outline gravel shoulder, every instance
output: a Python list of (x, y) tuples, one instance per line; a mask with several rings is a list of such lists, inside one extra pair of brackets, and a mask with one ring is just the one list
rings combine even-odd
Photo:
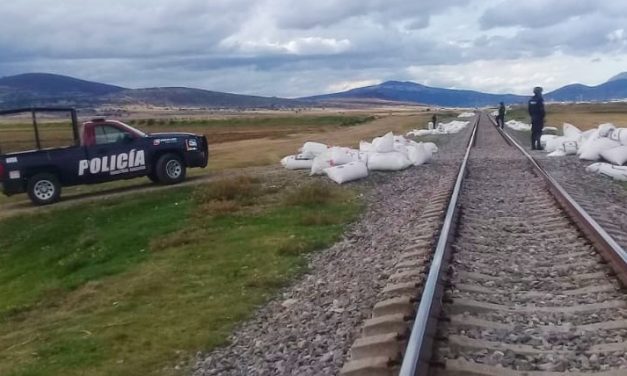
[[(597, 174), (586, 172), (585, 168), (594, 162), (580, 160), (576, 156), (556, 157), (548, 157), (546, 152), (538, 151), (531, 151), (531, 153), (545, 170), (560, 183), (567, 192), (625, 249), (627, 249), (627, 185)], [(522, 145), (528, 147), (529, 142), (527, 133), (508, 130), (509, 134), (516, 138)]]
[(374, 173), (366, 180), (356, 184), (362, 187), (366, 208), (360, 219), (349, 228), (342, 239), (332, 247), (309, 256), (308, 271), (274, 299), (257, 311), (251, 319), (243, 323), (231, 336), (229, 345), (206, 354), (199, 353), (193, 371), (194, 376), (211, 375), (337, 375), (348, 355), (349, 350), (360, 329), (361, 323), (369, 317), (380, 292), (392, 271), (398, 254), (409, 246), (419, 230), (416, 226), (432, 192), (440, 180), (455, 175), (471, 130), (470, 125), (462, 133), (442, 137), (438, 140), (439, 152), (430, 164), (395, 173)]

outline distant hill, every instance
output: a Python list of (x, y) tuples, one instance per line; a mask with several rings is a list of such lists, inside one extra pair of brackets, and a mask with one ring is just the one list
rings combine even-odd
[[(417, 104), (454, 107), (473, 107), (494, 106), (502, 101), (508, 104), (525, 103), (529, 97), (511, 94), (492, 94), (469, 90), (450, 89), (431, 87), (412, 82), (389, 81), (379, 84), (336, 93), (296, 99), (243, 95), (182, 87), (169, 87), (134, 89), (87, 81), (65, 76), (42, 73), (29, 73), (8, 77), (0, 78), (0, 108), (49, 105), (74, 106), (80, 108), (92, 108), (106, 106), (142, 105), (165, 107), (244, 108), (278, 108), (314, 106), (364, 106), (375, 103), (388, 105)], [(597, 86), (588, 86), (580, 84), (568, 85), (544, 95), (548, 101), (607, 101), (627, 98), (627, 71), (613, 77), (607, 82)]]
[(617, 79), (595, 86), (588, 86), (580, 84), (574, 84), (565, 86), (545, 95), (545, 99), (553, 101), (603, 101), (627, 99), (627, 79)]
[(87, 81), (66, 76), (43, 73), (28, 73), (18, 75), (0, 78), (0, 88), (5, 89), (9, 89), (22, 92), (29, 92), (34, 95), (45, 96), (76, 95), (106, 95), (124, 90), (124, 88), (117, 86)]
[(502, 101), (509, 104), (525, 102), (528, 97), (510, 94), (491, 94), (468, 90), (447, 89), (431, 87), (411, 82), (388, 81), (377, 85), (369, 86), (350, 90), (338, 93), (301, 98), (305, 100), (322, 101), (331, 101), (339, 99), (364, 99), (366, 98), (390, 101), (411, 102), (432, 105), (458, 107), (469, 107), (495, 105)]
[(173, 87), (133, 89), (82, 80), (66, 76), (43, 73), (30, 73), (0, 78), (0, 108), (22, 107), (56, 105), (68, 105), (80, 108), (89, 108), (110, 105), (116, 106), (133, 105), (222, 108), (263, 108), (286, 107), (300, 107), (311, 104), (295, 100), (280, 98), (243, 95), (180, 87)]
[(612, 81), (621, 80), (627, 79), (627, 72), (623, 72), (611, 77), (608, 81), (608, 82)]
[(162, 87), (160, 88), (128, 89), (103, 98), (107, 102), (120, 105), (127, 104), (146, 104), (163, 107), (169, 107), (173, 106), (180, 107), (258, 107), (262, 108), (295, 106), (300, 102), (281, 98), (242, 95), (180, 87)]

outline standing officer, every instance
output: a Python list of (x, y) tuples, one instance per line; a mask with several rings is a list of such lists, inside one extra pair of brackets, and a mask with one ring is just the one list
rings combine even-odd
[(540, 139), (541, 137), (544, 124), (545, 113), (544, 102), (542, 95), (542, 87), (536, 87), (533, 89), (534, 95), (528, 102), (528, 112), (531, 118), (532, 127), (531, 128), (531, 146), (532, 150), (542, 150)]
[(500, 127), (502, 130), (504, 127), (505, 112), (506, 110), (504, 104), (504, 102), (500, 102), (500, 105), (498, 110), (497, 123)]
[(436, 114), (433, 114), (432, 118), (433, 128), (431, 129), (436, 129), (437, 125), (437, 118)]

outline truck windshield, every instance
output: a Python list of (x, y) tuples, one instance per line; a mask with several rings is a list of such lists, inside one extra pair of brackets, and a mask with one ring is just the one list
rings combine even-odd
[(146, 137), (147, 135), (146, 133), (125, 123), (123, 123), (124, 125), (141, 137)]

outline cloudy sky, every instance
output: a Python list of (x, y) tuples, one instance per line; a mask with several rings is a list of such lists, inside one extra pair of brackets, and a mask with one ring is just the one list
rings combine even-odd
[(473, 89), (490, 92), (528, 94), (532, 86), (540, 85), (550, 90), (575, 81), (594, 86), (627, 69), (627, 1), (623, 0), (420, 0), (88, 0), (39, 0), (3, 1), (0, 5), (0, 76), (29, 72), (51, 72), (130, 87), (187, 86), (238, 93), (292, 97), (332, 92), (392, 80), (408, 80), (439, 87)]

